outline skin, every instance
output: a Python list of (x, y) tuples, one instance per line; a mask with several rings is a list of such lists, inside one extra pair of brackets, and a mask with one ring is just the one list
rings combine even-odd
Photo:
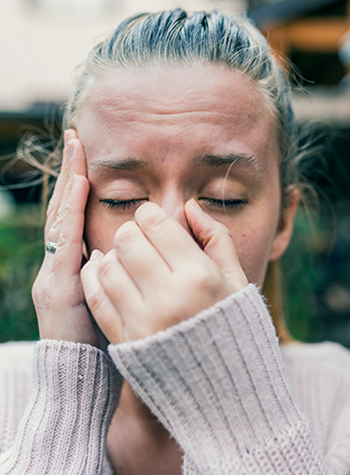
[[(41, 337), (78, 341), (98, 345), (86, 308), (85, 299), (99, 325), (112, 343), (143, 338), (192, 316), (252, 282), (262, 286), (269, 261), (280, 258), (290, 241), (298, 198), (298, 190), (290, 190), (287, 207), (281, 211), (281, 191), (279, 181), (279, 155), (274, 118), (264, 96), (252, 80), (223, 66), (214, 65), (194, 68), (178, 67), (144, 71), (125, 69), (106, 76), (95, 85), (78, 116), (75, 130), (66, 131), (62, 169), (49, 207), (45, 239), (59, 243), (55, 255), (47, 254), (33, 289)], [(118, 473), (133, 474), (147, 473), (160, 474), (180, 473), (181, 452), (125, 382), (119, 407), (113, 419), (107, 441), (110, 458)], [(83, 234), (91, 258), (81, 272)]]
[[(77, 129), (85, 149), (88, 167), (88, 176), (91, 188), (87, 210), (85, 235), (89, 250), (96, 248), (106, 254), (111, 248), (116, 229), (126, 222), (134, 219), (135, 210), (147, 200), (155, 202), (170, 214), (190, 233), (186, 204), (191, 199), (195, 199), (207, 214), (227, 227), (235, 245), (239, 261), (249, 281), (262, 285), (269, 260), (280, 258), (289, 242), (292, 226), (288, 208), (280, 220), (281, 200), (278, 164), (278, 146), (275, 136), (275, 122), (256, 84), (242, 74), (217, 66), (200, 69), (178, 69), (168, 72), (163, 70), (136, 74), (128, 70), (108, 77), (95, 87), (78, 120)], [(194, 166), (195, 162), (208, 156), (227, 157), (231, 155), (244, 158), (235, 163), (227, 176), (228, 164), (221, 166)], [(144, 165), (137, 170), (112, 170), (116, 163), (131, 158)], [(231, 209), (228, 204), (225, 211), (219, 202), (223, 198), (244, 202)], [(112, 208), (114, 200), (131, 200), (135, 201), (118, 208)], [(135, 215), (143, 221), (147, 212), (143, 208)], [(291, 212), (295, 212), (295, 195), (290, 200)]]

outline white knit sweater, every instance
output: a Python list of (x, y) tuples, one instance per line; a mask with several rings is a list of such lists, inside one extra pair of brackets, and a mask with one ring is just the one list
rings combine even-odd
[(272, 322), (261, 296), (253, 285), (249, 286), (188, 320), (143, 340), (108, 346), (110, 356), (91, 346), (69, 342), (45, 340), (37, 343), (9, 343), (0, 346), (0, 474), (109, 475), (113, 473), (106, 457), (105, 446), (106, 432), (118, 403), (123, 376), (177, 441), (184, 453), (183, 473), (187, 475), (266, 474), (350, 474), (350, 353), (335, 343), (325, 343), (316, 345), (290, 344), (280, 350)]

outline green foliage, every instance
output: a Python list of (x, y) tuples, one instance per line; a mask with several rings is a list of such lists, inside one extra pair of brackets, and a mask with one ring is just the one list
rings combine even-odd
[(294, 234), (291, 244), (282, 259), (282, 268), (283, 284), (285, 299), (285, 312), (288, 328), (293, 337), (298, 340), (308, 342), (314, 342), (319, 340), (319, 322), (317, 313), (315, 291), (319, 285), (322, 275), (322, 263), (320, 257), (324, 252), (328, 245), (329, 239), (329, 233), (326, 228), (326, 224), (319, 218), (311, 217), (302, 210), (300, 210), (297, 215)]
[(38, 339), (38, 329), (34, 309), (31, 298), (31, 287), (40, 266), (43, 256), (42, 221), (38, 207), (30, 206), (21, 206), (14, 216), (6, 220), (0, 221), (0, 342), (12, 340), (33, 340)]

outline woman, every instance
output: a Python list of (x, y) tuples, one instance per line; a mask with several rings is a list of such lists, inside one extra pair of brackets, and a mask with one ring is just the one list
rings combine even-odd
[[(290, 242), (299, 195), (296, 162), (296, 136), (288, 86), (265, 41), (245, 18), (228, 18), (219, 12), (188, 16), (181, 10), (127, 19), (111, 37), (93, 49), (79, 73), (76, 89), (67, 107), (62, 167), (48, 210), (45, 232), (46, 256), (32, 291), (42, 340), (35, 345), (3, 345), (3, 356), (14, 360), (1, 370), (2, 414), (0, 474), (245, 474), (256, 473), (345, 474), (350, 472), (349, 353), (335, 344), (307, 345), (285, 344), (281, 352), (269, 312), (256, 286), (268, 285), (265, 278), (269, 264), (279, 259)], [(110, 342), (107, 353), (100, 350), (94, 320)], [(81, 270), (82, 253), (87, 252), (88, 261)], [(33, 360), (33, 376), (28, 366)]]

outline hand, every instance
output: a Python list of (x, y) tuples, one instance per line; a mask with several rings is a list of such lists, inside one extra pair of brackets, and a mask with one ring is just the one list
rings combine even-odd
[(203, 249), (203, 251), (190, 235), (171, 215), (154, 203), (147, 203), (139, 207), (135, 213), (135, 220), (124, 223), (115, 234), (114, 248), (105, 255), (96, 250), (92, 254), (90, 261), (82, 268), (82, 281), (87, 302), (97, 322), (111, 343), (116, 343), (143, 338), (193, 316), (248, 284), (246, 277), (238, 261), (232, 239), (226, 227), (209, 217), (194, 200), (190, 200), (185, 207), (186, 216), (193, 234)]
[(32, 294), (37, 315), (41, 339), (47, 339), (68, 340), (78, 342), (89, 343), (98, 347), (98, 343), (85, 302), (80, 276), (82, 261), (84, 218), (85, 207), (89, 191), (89, 185), (86, 175), (86, 165), (83, 147), (74, 130), (67, 130), (65, 134), (65, 144), (61, 169), (47, 212), (47, 219), (45, 227), (45, 242), (50, 241), (58, 244), (55, 254), (46, 253), (43, 263), (33, 286)]

